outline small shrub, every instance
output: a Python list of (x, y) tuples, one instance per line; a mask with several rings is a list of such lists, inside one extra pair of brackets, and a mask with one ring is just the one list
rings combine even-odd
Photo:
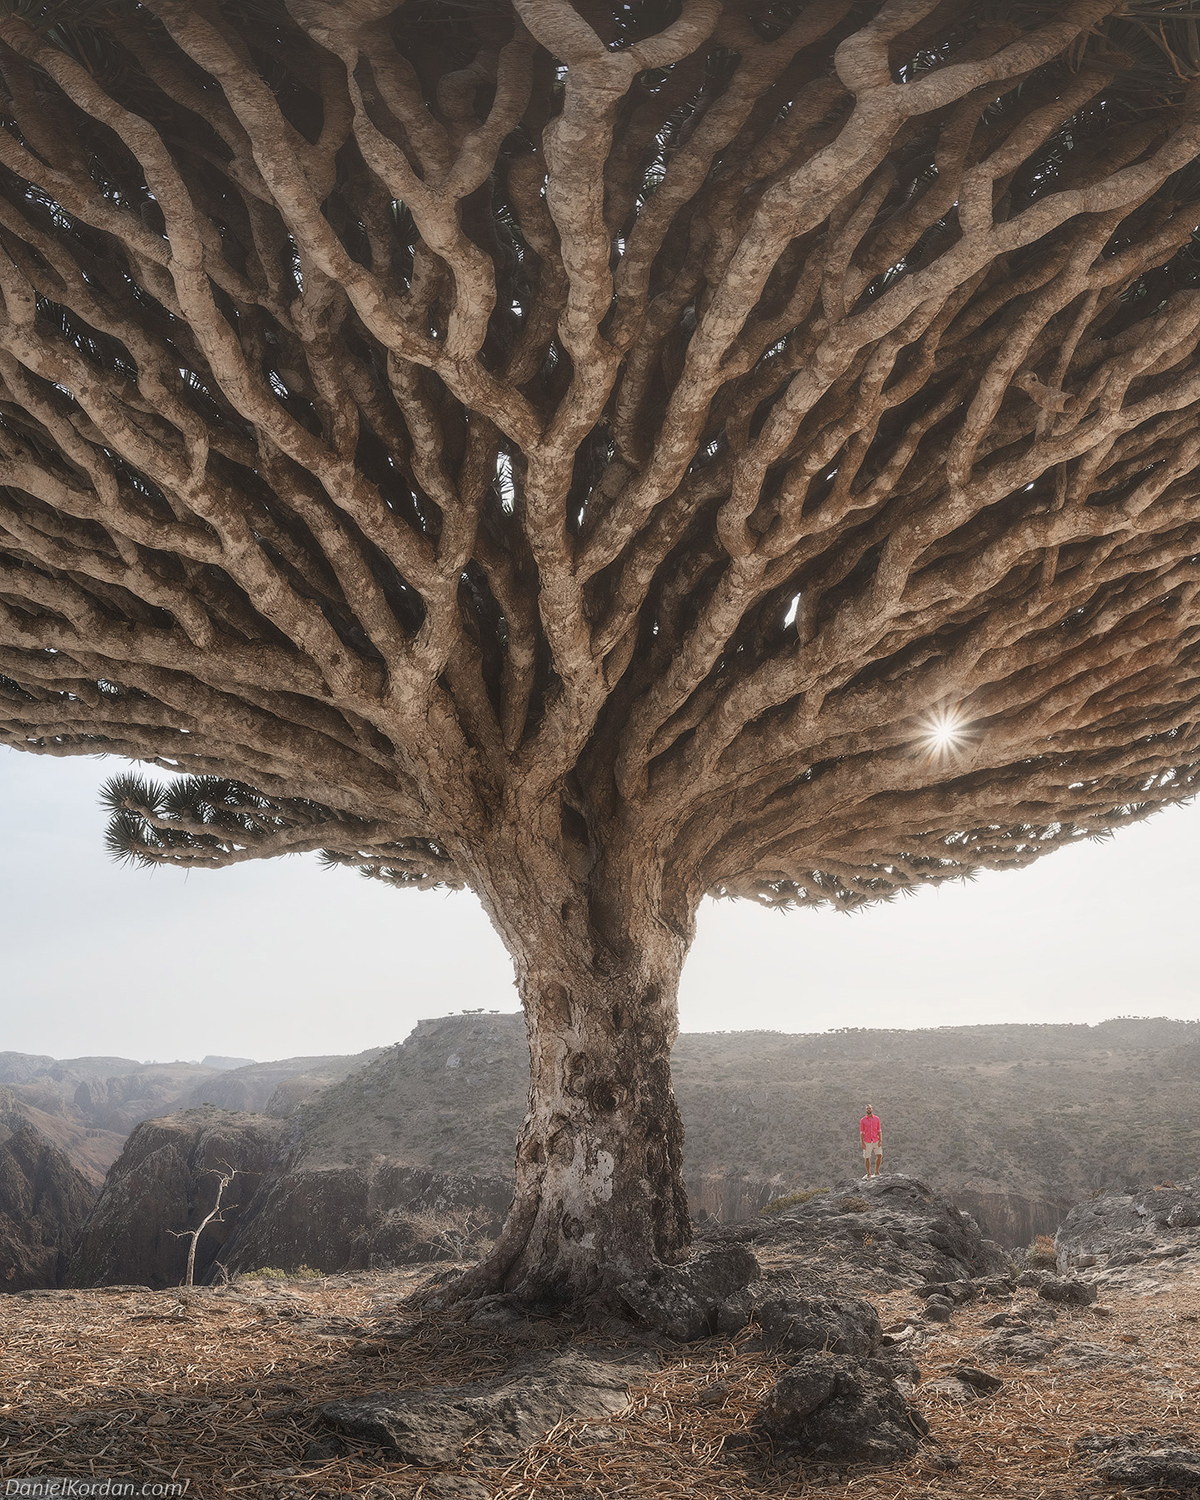
[(1027, 1267), (1034, 1269), (1052, 1270), (1057, 1268), (1057, 1255), (1052, 1237), (1042, 1234), (1037, 1235), (1025, 1253), (1025, 1263)]
[(237, 1279), (242, 1280), (295, 1280), (322, 1279), (325, 1273), (303, 1264), (292, 1271), (276, 1267), (261, 1267), (253, 1271), (242, 1273)]
[(858, 1213), (866, 1211), (871, 1207), (868, 1201), (859, 1196), (847, 1196), (838, 1202), (836, 1206), (839, 1212), (848, 1213)]
[(480, 1259), (488, 1253), (499, 1227), (490, 1211), (480, 1208), (458, 1208), (441, 1210), (402, 1210), (396, 1216), (403, 1229), (406, 1242), (400, 1260), (449, 1258), (458, 1261)]
[(774, 1215), (804, 1204), (821, 1194), (830, 1192), (829, 1187), (816, 1187), (809, 1189), (796, 1191), (772, 1200), (761, 1207), (758, 1211), (760, 1215)]

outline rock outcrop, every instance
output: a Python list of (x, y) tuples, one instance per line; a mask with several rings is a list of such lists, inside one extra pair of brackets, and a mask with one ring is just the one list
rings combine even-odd
[(142, 1123), (136, 1128), (111, 1171), (103, 1194), (85, 1225), (70, 1266), (68, 1285), (140, 1284), (155, 1288), (179, 1285), (184, 1276), (188, 1247), (187, 1231), (196, 1228), (214, 1204), (219, 1171), (227, 1167), (237, 1173), (225, 1197), (222, 1218), (208, 1225), (197, 1244), (195, 1280), (205, 1281), (265, 1179), (279, 1168), (285, 1124), (266, 1117), (197, 1109)]
[(59, 1286), (67, 1270), (72, 1248), (96, 1198), (95, 1190), (68, 1160), (65, 1154), (39, 1134), (21, 1113), (10, 1090), (0, 1087), (0, 1292), (13, 1292), (34, 1288)]
[(712, 1235), (744, 1234), (760, 1255), (769, 1246), (804, 1261), (806, 1284), (812, 1291), (831, 1295), (960, 1282), (1005, 1273), (1009, 1261), (1000, 1247), (983, 1234), (980, 1225), (945, 1196), (913, 1178), (897, 1174), (860, 1182), (848, 1193), (828, 1192), (745, 1226), (712, 1229)]
[(325, 1404), (321, 1416), (337, 1431), (378, 1444), (408, 1464), (431, 1465), (461, 1462), (468, 1449), (476, 1464), (501, 1461), (529, 1447), (564, 1418), (609, 1416), (627, 1405), (627, 1374), (619, 1363), (602, 1362), (571, 1351), (539, 1355), (512, 1368), (498, 1380), (411, 1391), (385, 1391)]
[(480, 1239), (495, 1236), (511, 1198), (511, 1188), (506, 1182), (401, 1165), (383, 1158), (360, 1166), (307, 1166), (302, 1157), (269, 1176), (230, 1235), (221, 1260), (231, 1274), (267, 1266), (295, 1269), (301, 1265), (326, 1271), (363, 1270), (441, 1259), (470, 1257)]
[(1063, 1222), (1054, 1240), (1060, 1268), (1137, 1264), (1169, 1248), (1177, 1255), (1200, 1250), (1200, 1176), (1150, 1187), (1099, 1195), (1075, 1207)]

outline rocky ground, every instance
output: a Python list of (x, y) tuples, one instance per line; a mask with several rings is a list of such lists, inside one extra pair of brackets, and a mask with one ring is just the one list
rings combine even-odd
[(240, 1277), (230, 1286), (153, 1292), (131, 1287), (0, 1296), (0, 1477), (187, 1478), (190, 1496), (272, 1499), (545, 1500), (560, 1496), (717, 1497), (846, 1495), (846, 1500), (894, 1500), (918, 1495), (1023, 1500), (1178, 1493), (1200, 1486), (1200, 1227), (1200, 1181), (1098, 1200), (1063, 1226), (1059, 1259), (1017, 1273), (946, 1200), (905, 1178), (886, 1178), (702, 1240), (691, 1267), (626, 1289), (632, 1320), (608, 1319), (585, 1329), (555, 1317), (529, 1317), (499, 1302), (414, 1316), (409, 1294), (446, 1273), (428, 1266), (324, 1278)]

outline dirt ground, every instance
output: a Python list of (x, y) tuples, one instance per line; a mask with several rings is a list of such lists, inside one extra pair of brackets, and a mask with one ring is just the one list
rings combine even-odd
[[(1191, 1272), (1163, 1273), (1156, 1286), (1105, 1293), (1099, 1306), (1060, 1311), (1053, 1333), (1139, 1357), (1130, 1369), (998, 1366), (979, 1352), (983, 1320), (1005, 1306), (989, 1301), (962, 1309), (914, 1352), (927, 1380), (960, 1360), (981, 1365), (1004, 1379), (999, 1393), (966, 1406), (918, 1387), (912, 1399), (930, 1421), (931, 1439), (912, 1463), (884, 1469), (834, 1470), (783, 1464), (764, 1449), (723, 1453), (724, 1440), (743, 1429), (786, 1361), (741, 1347), (749, 1336), (659, 1351), (660, 1370), (637, 1375), (627, 1410), (603, 1421), (567, 1421), (503, 1470), (428, 1470), (397, 1463), (377, 1448), (359, 1447), (342, 1458), (305, 1460), (305, 1450), (325, 1431), (314, 1410), (321, 1402), (363, 1391), (451, 1383), (500, 1373), (515, 1352), (504, 1336), (451, 1322), (404, 1327), (396, 1305), (428, 1272), (285, 1280), (242, 1279), (224, 1292), (115, 1289), (0, 1296), (0, 1480), (41, 1477), (188, 1481), (186, 1493), (201, 1500), (243, 1496), (264, 1500), (417, 1500), (549, 1500), (557, 1496), (722, 1497), (846, 1496), (846, 1500), (906, 1500), (920, 1496), (1037, 1500), (1118, 1493), (1100, 1486), (1070, 1446), (1079, 1435), (1144, 1429), (1200, 1431), (1200, 1288)], [(908, 1291), (876, 1299), (885, 1328), (917, 1313), (922, 1304)], [(568, 1333), (560, 1323), (536, 1324), (534, 1340), (557, 1345)], [(581, 1343), (615, 1341), (610, 1330), (574, 1335)], [(1013, 1307), (1025, 1306), (1033, 1294), (1018, 1291)]]

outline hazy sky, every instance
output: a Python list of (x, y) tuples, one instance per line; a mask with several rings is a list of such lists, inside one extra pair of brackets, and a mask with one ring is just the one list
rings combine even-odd
[[(64, 1057), (103, 1053), (147, 1060), (197, 1059), (207, 1053), (266, 1058), (355, 1051), (403, 1039), (417, 1019), (469, 1008), (516, 1009), (508, 958), (474, 898), (467, 893), (397, 892), (345, 871), (323, 872), (311, 858), (274, 860), (216, 872), (138, 871), (114, 864), (105, 853), (97, 787), (123, 764), (114, 760), (49, 758), (0, 749), (0, 1048)], [(849, 917), (829, 912), (770, 912), (739, 902), (705, 903), (681, 988), (682, 1029), (817, 1031), (841, 1026), (904, 1027), (996, 1021), (1094, 1021), (1125, 1013), (1200, 1018), (1197, 950), (1200, 945), (1199, 805), (1173, 809), (1108, 841), (1065, 850), (1024, 871), (989, 875)]]

